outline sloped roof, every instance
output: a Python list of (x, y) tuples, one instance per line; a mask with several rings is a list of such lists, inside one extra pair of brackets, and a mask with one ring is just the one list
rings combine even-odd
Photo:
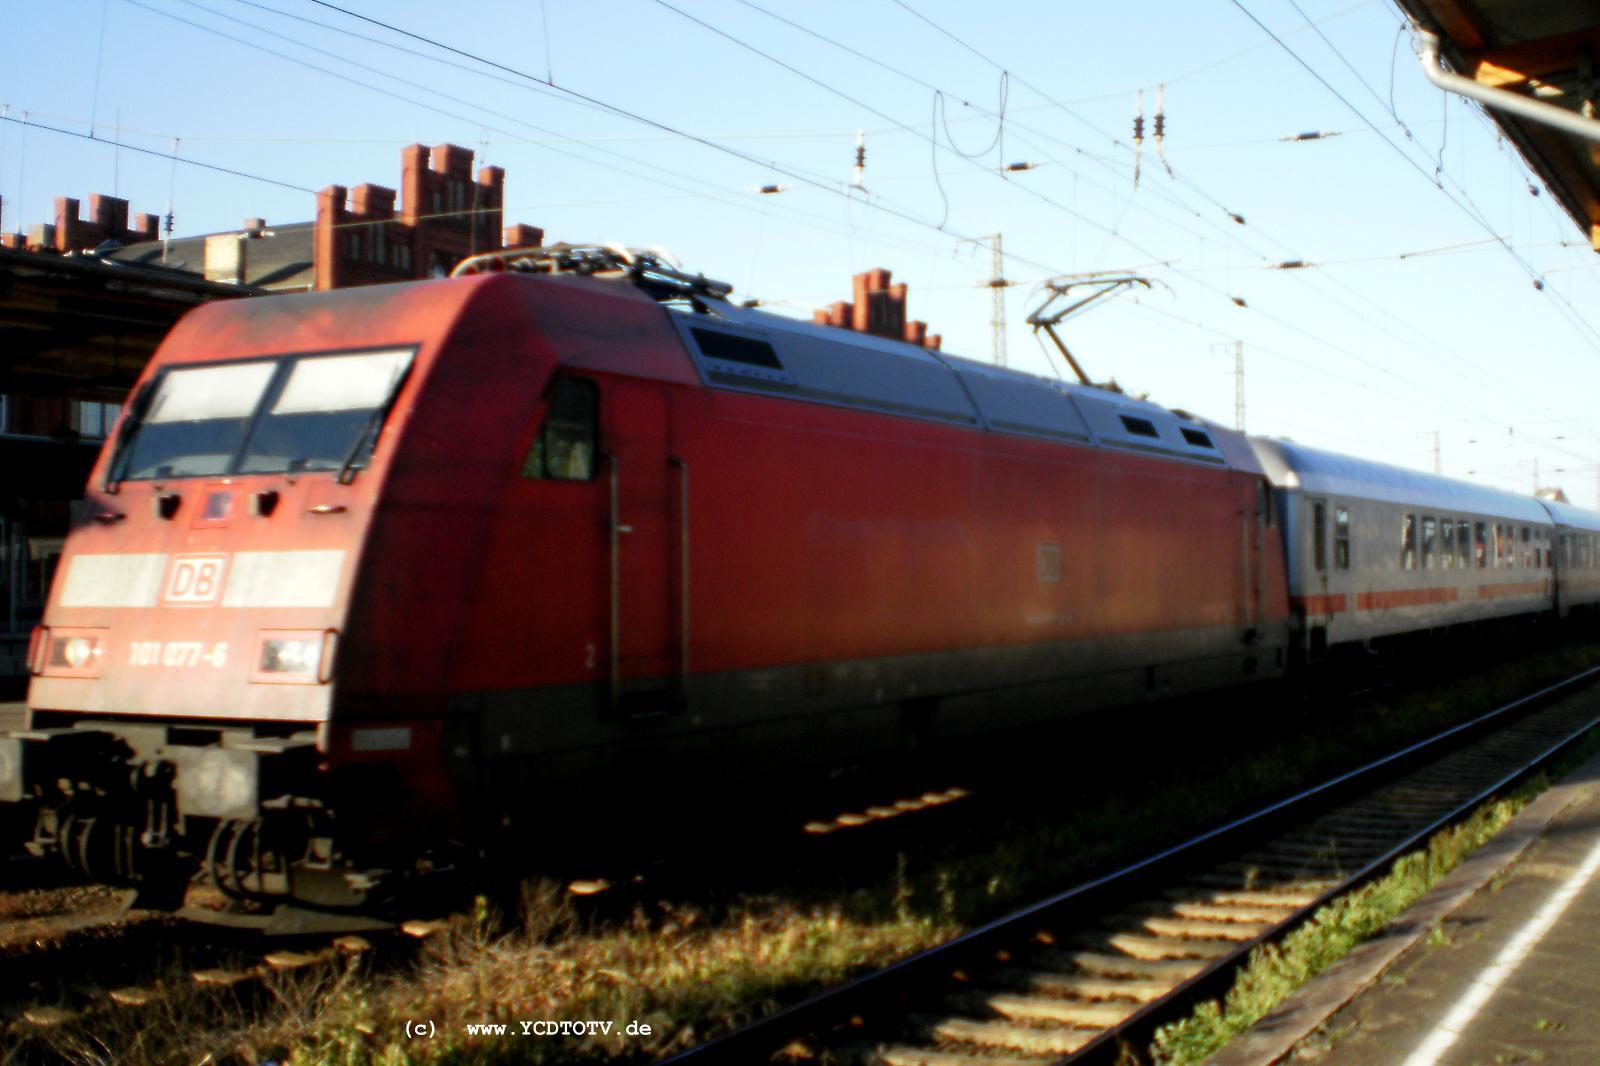
[(1269, 477), (1276, 486), (1297, 489), (1315, 495), (1369, 499), (1443, 512), (1488, 515), (1545, 524), (1550, 522), (1549, 514), (1535, 497), (1316, 449), (1286, 440), (1250, 438)]
[[(267, 235), (247, 240), (245, 285), (272, 291), (295, 291), (311, 289), (314, 285), (313, 240), (314, 223), (298, 222), (284, 225), (268, 226)], [(236, 232), (176, 238), (167, 243), (165, 259), (163, 264), (163, 241), (135, 243), (106, 253), (106, 258), (147, 266), (163, 266), (205, 277), (205, 243), (210, 236), (236, 236)]]
[[(1584, 0), (1396, 0), (1401, 9), (1418, 24), (1441, 37), (1441, 52), (1454, 72), (1485, 85), (1521, 94), (1579, 113), (1585, 97), (1594, 95), (1595, 60), (1600, 54), (1600, 5)], [(1487, 112), (1591, 242), (1600, 248), (1600, 143), (1489, 107)]]

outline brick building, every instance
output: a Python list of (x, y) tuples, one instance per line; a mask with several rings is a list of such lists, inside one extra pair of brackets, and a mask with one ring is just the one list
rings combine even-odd
[[(167, 323), (180, 312), (153, 295), (147, 307), (127, 287), (148, 295), (164, 287), (180, 288), (194, 301), (260, 292), (294, 292), (446, 275), (463, 257), (502, 246), (540, 243), (543, 231), (525, 224), (503, 229), (504, 170), (494, 166), (473, 170), (473, 152), (455, 145), (413, 145), (402, 150), (400, 193), (380, 185), (328, 186), (317, 195), (315, 220), (270, 226), (261, 218), (248, 219), (239, 231), (161, 240), (157, 215), (131, 215), (128, 200), (95, 194), (83, 219), (77, 199), (57, 197), (53, 221), (0, 237), (0, 360), (0, 699), (14, 696), (29, 631), (39, 615), (86, 474), (101, 441), (112, 430), (123, 393)], [(156, 330), (130, 344), (131, 333), (114, 331), (111, 314), (67, 309), (84, 302), (69, 291), (59, 294), (53, 318), (28, 304), (19, 287), (16, 308), (6, 305), (9, 280), (48, 274), (74, 278), (63, 285), (106, 286), (124, 295), (117, 312)], [(59, 374), (59, 360), (83, 359), (88, 343), (113, 354), (114, 373), (86, 364), (81, 373)], [(24, 363), (44, 371), (28, 376)]]
[(125, 245), (157, 239), (160, 221), (156, 215), (145, 213), (137, 215), (133, 228), (128, 226), (129, 202), (117, 197), (92, 194), (89, 199), (91, 218), (80, 218), (80, 202), (74, 197), (57, 197), (54, 202), (54, 222), (34, 225), (26, 235), (20, 232), (0, 234), (0, 247), (64, 253), (93, 250), (106, 244)]
[(928, 348), (939, 349), (942, 343), (941, 335), (927, 333), (927, 323), (919, 320), (908, 321), (906, 311), (908, 288), (905, 283), (891, 283), (891, 271), (878, 268), (857, 274), (853, 277), (853, 300), (849, 302), (840, 301), (813, 313), (813, 321), (817, 324), (849, 329), (891, 339), (902, 340)]
[(329, 185), (318, 194), (314, 241), (315, 287), (320, 290), (362, 284), (446, 275), (459, 262), (470, 255), (504, 246), (541, 243), (542, 229), (519, 225), (502, 233), (504, 169), (488, 165), (472, 173), (473, 152), (451, 144), (428, 148), (414, 143), (403, 150), (400, 204), (396, 211), (396, 190), (367, 183), (348, 191), (341, 185)]
[(90, 220), (78, 219), (78, 200), (57, 198), (55, 222), (0, 236), (3, 247), (68, 254), (96, 251), (112, 260), (276, 292), (333, 288), (443, 276), (468, 255), (501, 247), (541, 243), (544, 232), (536, 226), (503, 224), (504, 169), (488, 165), (473, 172), (474, 152), (458, 145), (410, 145), (402, 150), (400, 190), (367, 182), (353, 188), (332, 184), (318, 192), (314, 220), (270, 225), (262, 218), (247, 219), (240, 230), (160, 240), (156, 215), (139, 214), (130, 228), (128, 201), (98, 194), (90, 197)]

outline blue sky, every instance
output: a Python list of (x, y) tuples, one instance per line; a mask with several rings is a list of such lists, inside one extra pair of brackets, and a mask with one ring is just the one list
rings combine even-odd
[[(1232, 341), (1244, 342), (1249, 429), (1428, 470), (1437, 434), (1444, 473), (1514, 489), (1559, 483), (1576, 502), (1594, 506), (1600, 482), (1600, 322), (1595, 253), (1477, 108), (1425, 83), (1399, 12), (1386, 0), (1203, 0), (1187, 3), (959, 3), (954, 0), (654, 0), (419, 3), (341, 0), (339, 5), (520, 71), (494, 70), (307, 0), (0, 0), (10, 46), (0, 81), (6, 115), (98, 137), (100, 142), (0, 122), (0, 188), (7, 230), (49, 219), (51, 197), (115, 191), (140, 211), (174, 210), (180, 235), (234, 228), (248, 215), (283, 223), (313, 216), (313, 190), (332, 183), (398, 185), (401, 146), (454, 142), (507, 169), (507, 220), (543, 225), (551, 238), (657, 245), (781, 311), (799, 314), (848, 294), (851, 273), (881, 265), (911, 286), (911, 313), (944, 335), (947, 350), (985, 358), (990, 352), (989, 250), (961, 239), (1002, 233), (1006, 252), (1009, 363), (1054, 375), (1023, 319), (1052, 273), (1134, 268), (1157, 284), (1069, 322), (1064, 335), (1093, 375), (1227, 423), (1233, 419)], [(234, 177), (134, 152), (174, 152), (270, 180)], [(1165, 85), (1167, 175), (1151, 138), (1159, 85)], [(1140, 89), (1147, 123), (1137, 186), (1130, 127)], [(865, 192), (849, 189), (857, 131), (866, 131)], [(655, 127), (585, 103), (562, 88), (657, 122)], [(1308, 130), (1339, 133), (1318, 141), (1283, 140)]]

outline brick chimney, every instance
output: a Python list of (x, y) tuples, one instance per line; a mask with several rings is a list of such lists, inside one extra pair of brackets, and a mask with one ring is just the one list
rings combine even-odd
[[(137, 216), (135, 227), (128, 227), (129, 209), (128, 200), (92, 193), (89, 200), (90, 219), (79, 218), (79, 200), (69, 197), (55, 197), (55, 223), (48, 230), (39, 229), (39, 247), (49, 247), (61, 253), (92, 250), (110, 239), (124, 245), (158, 239), (158, 217), (144, 212)], [(35, 244), (30, 234), (30, 244)]]
[(849, 302), (836, 302), (813, 313), (813, 323), (847, 329), (895, 340), (902, 340), (928, 348), (938, 349), (943, 341), (941, 335), (928, 333), (926, 323), (919, 321), (908, 321), (906, 315), (908, 288), (905, 283), (891, 283), (891, 272), (880, 267), (854, 275), (853, 281), (853, 300)]

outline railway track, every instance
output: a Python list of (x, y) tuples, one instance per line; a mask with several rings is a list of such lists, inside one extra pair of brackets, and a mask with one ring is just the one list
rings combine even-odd
[[(173, 1005), (211, 999), (238, 1005), (290, 978), (309, 982), (337, 976), (356, 964), (369, 969), (403, 964), (411, 946), (448, 927), (448, 919), (373, 924), (360, 935), (286, 935), (263, 920), (259, 929), (240, 922), (221, 926), (194, 919), (187, 910), (172, 914), (132, 908), (132, 890), (116, 891), (69, 884), (0, 891), (0, 1060), (7, 1046), (33, 1043), (115, 1014), (135, 1023), (142, 1012), (173, 1011)], [(832, 814), (819, 814), (794, 825), (800, 839), (819, 848), (837, 848), (846, 837), (850, 847), (870, 847), (889, 823), (958, 805), (970, 793), (952, 786), (882, 803), (848, 803)], [(639, 899), (652, 897), (675, 878), (669, 874), (635, 884), (624, 881), (584, 907), (587, 915), (602, 920), (613, 911), (628, 914)], [(568, 890), (580, 898), (607, 887), (606, 883), (573, 881)]]
[(1286, 936), (1325, 903), (1380, 875), (1399, 857), (1555, 758), (1600, 722), (1593, 701), (1561, 700), (1600, 677), (1596, 667), (1170, 848), (987, 924), (948, 943), (854, 980), (666, 1061), (687, 1066), (797, 1060), (884, 1066), (1036, 1066), (1051, 1062), (1113, 1062), (1132, 1051), (1137, 1061), (1158, 1027), (1225, 991), (1253, 948)]
[(106, 1049), (108, 1033), (118, 1054), (139, 1057), (131, 1048), (117, 1046), (121, 1040), (134, 1041), (144, 1025), (172, 1025), (177, 1018), (203, 1032), (208, 1024), (224, 1028), (297, 999), (310, 1003), (349, 976), (379, 967), (401, 965), (412, 956), (412, 946), (442, 930), (445, 922), (411, 922), (384, 933), (262, 938), (250, 930), (222, 929), (159, 914), (115, 930), (85, 922), (81, 930), (30, 950), (0, 955), (0, 1060), (21, 1062), (74, 1060), (82, 1047)]

